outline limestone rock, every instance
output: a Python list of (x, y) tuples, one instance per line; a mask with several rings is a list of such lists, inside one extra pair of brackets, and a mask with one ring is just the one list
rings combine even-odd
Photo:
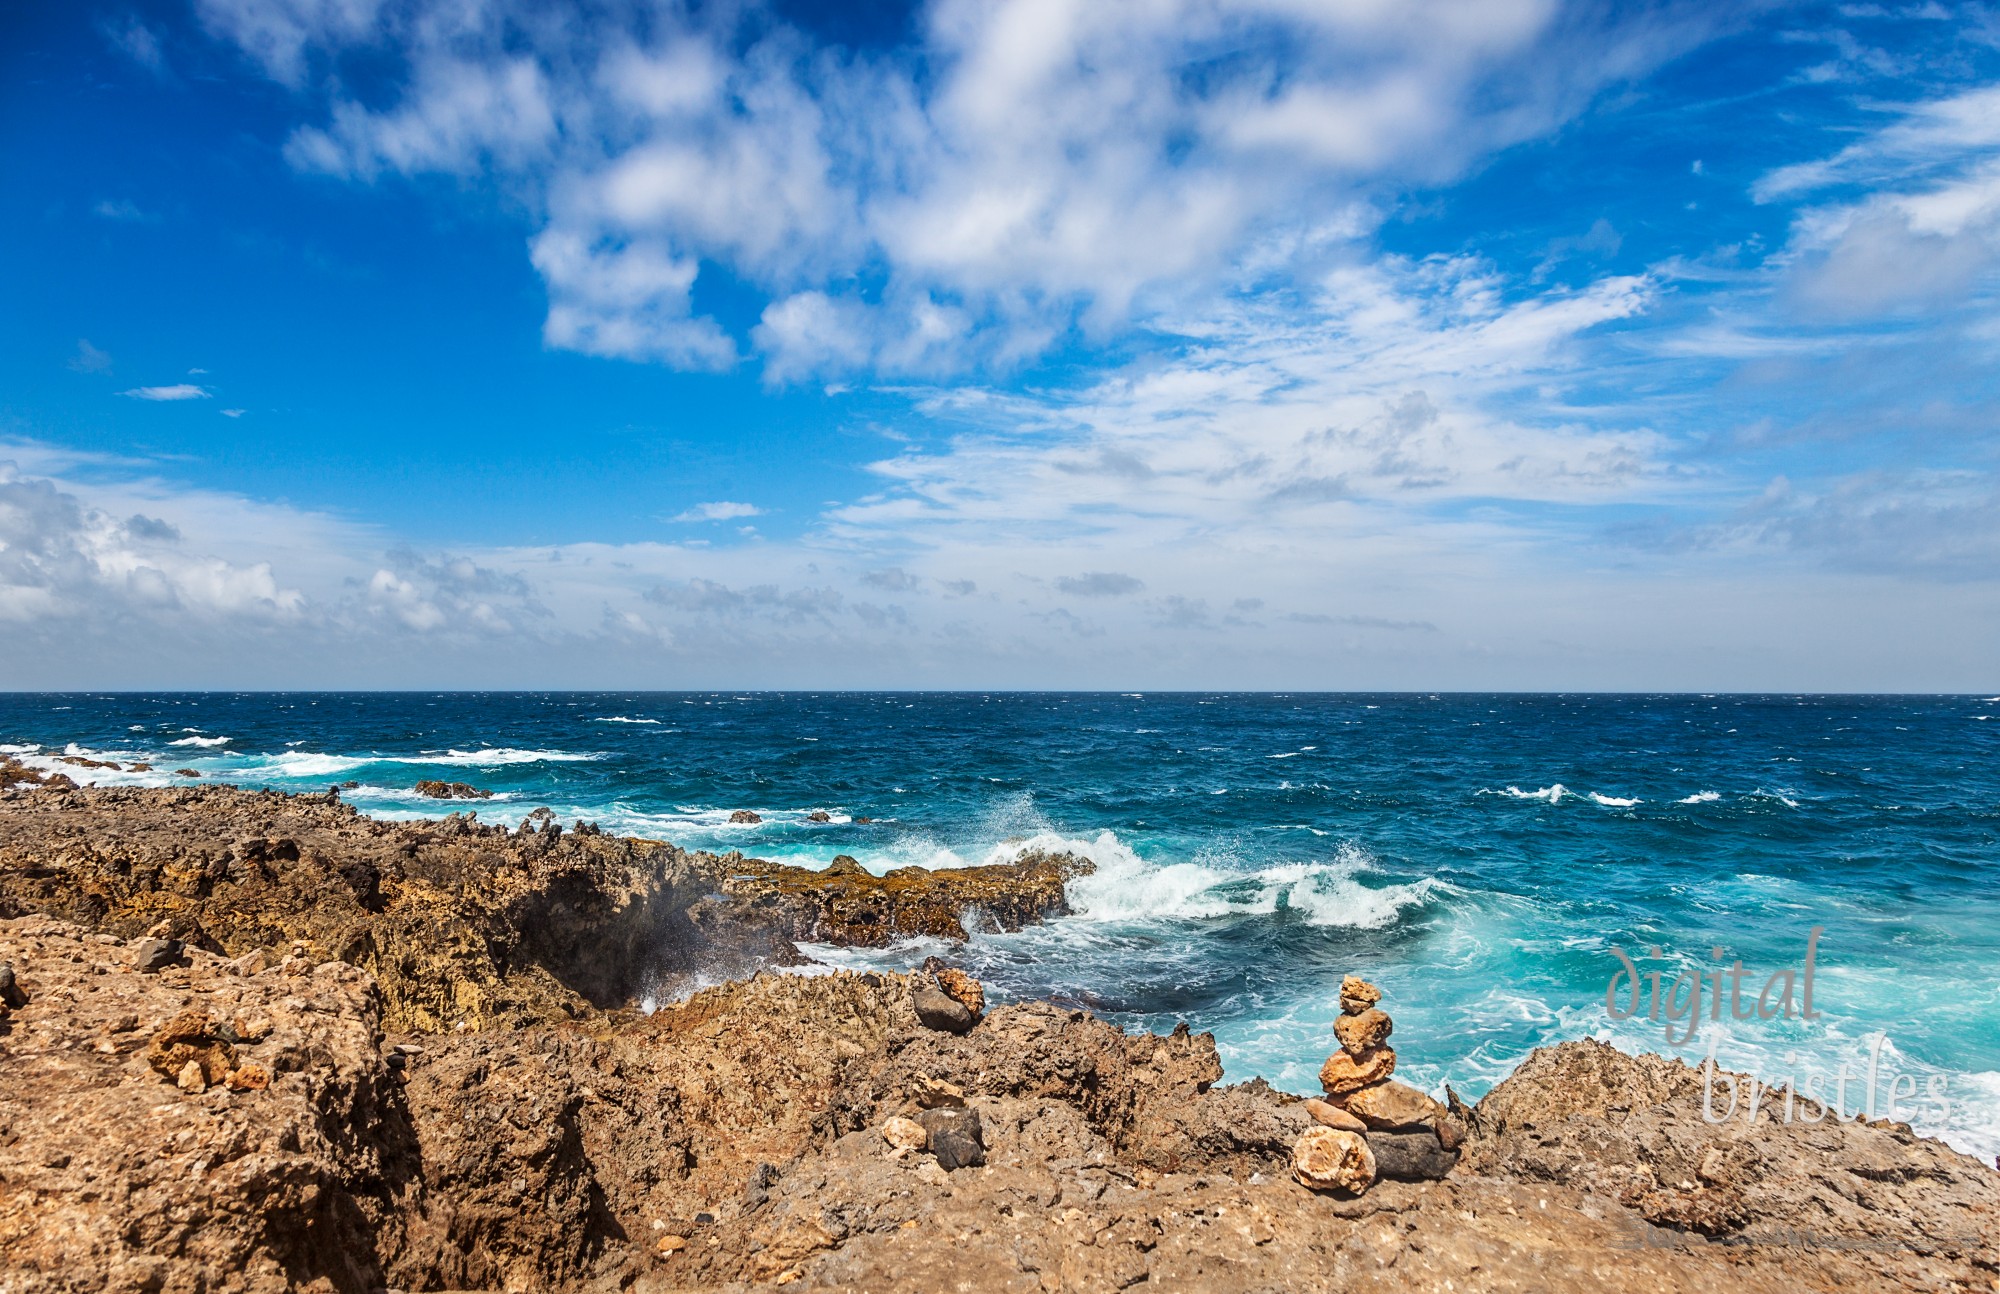
[(914, 1120), (904, 1117), (892, 1117), (883, 1124), (881, 1130), (884, 1139), (898, 1152), (921, 1151), (927, 1147), (929, 1134), (926, 1128)]
[(1333, 1028), (1342, 1048), (1352, 1055), (1360, 1055), (1383, 1045), (1392, 1033), (1393, 1024), (1389, 1015), (1380, 1009), (1370, 1008), (1357, 1015), (1344, 1014), (1335, 1019)]
[(1436, 1101), (1414, 1087), (1392, 1080), (1385, 1080), (1362, 1088), (1348, 1095), (1343, 1103), (1345, 1109), (1373, 1129), (1393, 1130), (1430, 1129), (1444, 1110)]
[(1367, 1141), (1360, 1134), (1316, 1125), (1301, 1135), (1294, 1148), (1293, 1171), (1296, 1180), (1313, 1190), (1335, 1190), (1358, 1194), (1366, 1191), (1376, 1178), (1376, 1163)]
[(753, 811), (745, 809), (739, 809), (731, 813), (729, 820), (730, 824), (745, 825), (758, 825), (763, 821), (762, 816)]
[(928, 1147), (941, 1166), (949, 1172), (964, 1167), (976, 1167), (985, 1164), (985, 1144), (983, 1127), (978, 1111), (970, 1108), (940, 1107), (921, 1111), (916, 1118), (928, 1135)]
[(1316, 1098), (1307, 1098), (1300, 1106), (1320, 1125), (1357, 1133), (1366, 1131), (1367, 1125), (1358, 1118), (1330, 1102)]
[(1381, 999), (1382, 993), (1376, 986), (1356, 976), (1348, 975), (1343, 978), (1339, 996), (1342, 1013), (1349, 1015), (1359, 1015), (1374, 1007)]
[(1334, 1052), (1322, 1066), (1320, 1080), (1324, 1091), (1330, 1096), (1341, 1098), (1364, 1087), (1388, 1078), (1395, 1068), (1395, 1054), (1392, 1048), (1385, 1046), (1357, 1057), (1343, 1050)]
[(1427, 1129), (1407, 1132), (1372, 1131), (1365, 1135), (1376, 1162), (1378, 1175), (1383, 1179), (1405, 1181), (1433, 1181), (1443, 1179), (1457, 1162), (1459, 1155), (1444, 1148), (1437, 1136)]

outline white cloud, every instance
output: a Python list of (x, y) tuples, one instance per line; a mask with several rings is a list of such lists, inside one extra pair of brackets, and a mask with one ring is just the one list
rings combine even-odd
[(1079, 325), (1091, 333), (1121, 327), (1214, 287), (1255, 248), (1286, 245), (1382, 185), (1445, 179), (1493, 150), (1551, 129), (1601, 89), (1689, 46), (1715, 21), (1701, 6), (1665, 4), (1610, 15), (1573, 13), (1551, 0), (1317, 7), (1284, 0), (1163, 0), (1118, 8), (1072, 0), (941, 0), (924, 11), (914, 47), (886, 54), (825, 49), (761, 10), (659, 6), (641, 23), (547, 23), (510, 4), (422, 3), (382, 10), (369, 0), (202, 0), (206, 23), (288, 84), (301, 84), (306, 61), (392, 41), (407, 55), (408, 78), (368, 104), (334, 89), (323, 124), (300, 127), (287, 147), (294, 165), (367, 180), (387, 173), (489, 174), (538, 218), (530, 257), (549, 287), (548, 345), (600, 355), (714, 369), (735, 362), (736, 342), (693, 303), (701, 263), (720, 265), (770, 298), (752, 338), (774, 382), (852, 371), (939, 376), (1038, 355)]
[(154, 402), (172, 402), (211, 398), (211, 393), (201, 386), (185, 383), (169, 385), (140, 387), (120, 392), (125, 396)]
[(671, 521), (684, 523), (723, 521), (764, 515), (763, 509), (747, 503), (724, 501), (712, 501), (698, 504), (673, 517)]

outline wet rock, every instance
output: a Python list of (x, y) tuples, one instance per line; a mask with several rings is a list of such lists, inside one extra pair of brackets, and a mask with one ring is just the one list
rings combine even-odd
[(1344, 1108), (1373, 1129), (1393, 1130), (1430, 1129), (1444, 1110), (1438, 1103), (1421, 1091), (1401, 1082), (1386, 1080), (1360, 1089), (1348, 1095), (1343, 1103)]
[(1378, 1176), (1387, 1180), (1410, 1181), (1433, 1181), (1443, 1179), (1457, 1163), (1458, 1155), (1444, 1148), (1437, 1136), (1428, 1129), (1404, 1132), (1371, 1131), (1365, 1135), (1374, 1157)]
[(931, 984), (923, 982), (927, 975), (914, 981), (911, 991), (911, 1003), (920, 1022), (928, 1028), (961, 1035), (971, 1029), (975, 1021), (970, 1011), (961, 1003)]
[(1309, 1098), (1301, 1103), (1301, 1108), (1320, 1125), (1358, 1133), (1366, 1131), (1367, 1125), (1358, 1118), (1339, 1107), (1318, 1098)]
[(1367, 1141), (1360, 1134), (1316, 1125), (1301, 1135), (1295, 1145), (1293, 1157), (1293, 1173), (1296, 1180), (1313, 1190), (1364, 1193), (1376, 1179), (1376, 1163)]
[(933, 870), (911, 865), (877, 877), (861, 868), (817, 871), (754, 859), (731, 859), (713, 910), (718, 920), (777, 925), (791, 940), (847, 946), (882, 946), (918, 936), (964, 941), (968, 936), (965, 920), (969, 912), (980, 927), (1012, 931), (1070, 912), (1065, 886), (1070, 879), (1095, 870), (1092, 862), (1069, 855), (1028, 854), (1011, 863)]
[(199, 771), (189, 768), (182, 768), (173, 771), (176, 776), (191, 778), (199, 778), (203, 776)]
[(969, 1108), (941, 1107), (922, 1111), (915, 1118), (927, 1133), (929, 1149), (943, 1168), (951, 1172), (964, 1167), (976, 1167), (985, 1164), (985, 1143), (983, 1127), (978, 1111)]
[(808, 822), (823, 824), (831, 822), (831, 816), (826, 810), (814, 810), (805, 815)]
[(1339, 996), (1342, 1013), (1352, 1016), (1359, 1016), (1375, 1006), (1381, 1000), (1382, 994), (1379, 988), (1359, 977), (1348, 975), (1343, 978)]
[(881, 1127), (882, 1136), (892, 1148), (899, 1152), (921, 1151), (927, 1147), (929, 1134), (927, 1129), (915, 1120), (899, 1116), (888, 1119)]
[(490, 799), (494, 793), (465, 783), (430, 779), (417, 781), (413, 789), (416, 793), (433, 799)]
[(179, 962), (183, 955), (184, 947), (179, 940), (162, 938), (149, 938), (140, 941), (133, 947), (133, 968), (142, 973), (156, 973)]
[(1320, 1074), (1321, 1087), (1331, 1097), (1342, 1098), (1369, 1085), (1387, 1079), (1395, 1068), (1395, 1054), (1392, 1048), (1384, 1046), (1357, 1057), (1343, 1050), (1334, 1052), (1323, 1065)]
[(753, 825), (762, 824), (763, 818), (756, 812), (744, 809), (740, 809), (731, 813), (729, 820), (730, 824), (743, 825)]
[(1392, 1033), (1393, 1025), (1390, 1015), (1380, 1009), (1370, 1008), (1357, 1015), (1344, 1014), (1336, 1018), (1333, 1028), (1342, 1048), (1352, 1055), (1360, 1055), (1383, 1045)]

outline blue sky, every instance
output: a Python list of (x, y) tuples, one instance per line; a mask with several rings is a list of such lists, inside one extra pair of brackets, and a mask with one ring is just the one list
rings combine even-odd
[(1978, 4), (1826, 5), (949, 0), (915, 6), (592, 4), (570, 12), (478, 0), (195, 0), (191, 3), (10, 6), (0, 46), (0, 653), (13, 686), (567, 686), (1989, 689), (2000, 618), (1994, 427), (2000, 213), (2000, 15)]

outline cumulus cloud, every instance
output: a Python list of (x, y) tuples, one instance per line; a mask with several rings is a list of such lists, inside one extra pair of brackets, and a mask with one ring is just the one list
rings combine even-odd
[[(537, 214), (530, 258), (550, 291), (544, 338), (553, 347), (699, 369), (728, 367), (746, 340), (776, 383), (856, 371), (935, 376), (1037, 355), (1079, 326), (1094, 333), (1148, 316), (1227, 274), (1255, 249), (1326, 235), (1324, 212), (1359, 212), (1377, 185), (1448, 179), (1486, 154), (1560, 125), (1605, 86), (1636, 75), (1702, 38), (1715, 22), (1703, 6), (1666, 2), (1609, 8), (1534, 0), (1317, 8), (1275, 0), (1109, 7), (1072, 0), (941, 0), (925, 10), (912, 45), (899, 51), (830, 49), (759, 7), (654, 6), (642, 17), (614, 8), (592, 23), (548, 23), (520, 4), (382, 6), (371, 0), (200, 0), (205, 24), (284, 84), (302, 86), (310, 59), (334, 65), (394, 44), (408, 73), (365, 103), (331, 77), (321, 120), (298, 128), (286, 147), (293, 165), (361, 181), (429, 173), (490, 177)], [(707, 261), (768, 295), (760, 322), (741, 340), (694, 306), (693, 283)]]
[(181, 383), (169, 385), (139, 387), (120, 392), (125, 396), (153, 402), (173, 402), (211, 398), (211, 392), (198, 385)]

